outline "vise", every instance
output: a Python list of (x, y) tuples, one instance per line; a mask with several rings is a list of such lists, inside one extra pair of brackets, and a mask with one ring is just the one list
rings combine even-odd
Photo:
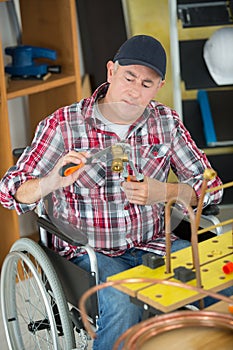
[(5, 66), (5, 72), (9, 74), (13, 78), (19, 78), (24, 79), (33, 78), (40, 79), (47, 74), (48, 70), (48, 63), (35, 62), (34, 59), (43, 58), (47, 59), (56, 60), (57, 56), (56, 51), (46, 48), (39, 47), (35, 46), (25, 45), (20, 45), (16, 46), (10, 47), (5, 48), (5, 54), (12, 56), (12, 64)]

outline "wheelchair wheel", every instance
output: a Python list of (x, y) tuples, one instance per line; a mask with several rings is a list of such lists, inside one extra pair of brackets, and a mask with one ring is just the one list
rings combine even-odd
[(43, 250), (38, 244), (31, 240), (26, 238), (22, 238), (14, 243), (10, 252), (5, 259), (2, 267), (1, 276), (1, 302), (3, 321), (9, 349), (13, 350), (50, 349), (61, 349), (70, 350), (75, 348), (75, 344), (74, 333), (67, 303), (59, 281), (49, 259)]

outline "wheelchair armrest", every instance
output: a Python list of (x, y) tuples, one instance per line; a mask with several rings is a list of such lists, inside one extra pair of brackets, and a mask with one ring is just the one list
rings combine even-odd
[[(215, 216), (219, 214), (219, 208), (216, 204), (211, 204), (204, 208), (202, 212), (201, 219), (200, 227), (197, 229), (200, 229), (208, 226), (204, 225), (203, 226), (203, 221), (207, 221), (212, 225), (216, 225), (219, 223), (219, 219)], [(172, 231), (177, 237), (190, 241), (191, 241), (191, 228), (190, 221), (185, 218), (181, 220), (180, 221)], [(204, 233), (198, 235), (198, 242), (201, 242), (207, 239), (215, 237), (220, 234), (222, 233), (222, 227), (217, 227), (216, 229), (215, 227), (215, 232), (211, 231), (208, 231)], [(175, 222), (177, 222), (177, 219), (175, 219)], [(179, 219), (179, 215), (178, 213), (178, 217)]]
[(68, 235), (64, 232), (63, 232), (66, 228), (64, 224), (62, 228), (63, 229), (61, 232), (60, 227), (60, 221), (59, 224), (59, 228), (50, 221), (49, 218), (42, 217), (38, 217), (37, 221), (39, 229), (44, 229), (47, 233), (56, 235), (57, 236), (61, 239), (65, 241), (73, 246), (78, 247), (80, 247), (85, 250), (89, 257), (91, 271), (95, 274), (96, 284), (98, 284), (99, 278), (98, 269), (97, 258), (94, 249), (90, 246), (88, 244), (88, 239), (83, 234), (84, 240), (83, 238), (82, 242), (71, 238), (70, 234)]
[[(210, 225), (218, 225), (220, 221), (217, 217), (218, 213), (219, 215), (220, 210), (217, 204), (211, 204), (204, 208), (203, 209), (202, 214), (202, 218), (210, 223)], [(216, 235), (218, 235), (222, 234), (222, 230), (223, 232), (222, 226), (218, 226), (220, 227), (216, 227), (215, 230)]]
[(17, 148), (13, 149), (12, 153), (15, 158), (19, 158), (22, 154), (24, 151), (26, 147), (21, 147), (23, 148)]
[[(38, 217), (37, 222), (39, 229), (42, 228), (51, 234), (55, 234), (57, 236), (61, 239), (74, 246), (85, 246), (88, 242), (88, 241), (87, 237), (83, 235), (77, 234), (78, 239), (76, 239), (75, 234), (76, 233), (74, 229), (70, 230), (70, 228), (68, 224), (64, 224), (59, 221), (58, 226), (58, 227), (50, 221), (50, 220), (43, 217)], [(66, 226), (67, 226), (69, 233), (72, 232), (72, 234), (67, 234), (66, 231)]]
[(209, 205), (204, 208), (203, 207), (202, 214), (203, 215), (207, 216), (210, 215), (214, 215), (214, 216), (219, 214), (220, 210), (218, 206), (219, 205), (213, 204), (211, 204)]

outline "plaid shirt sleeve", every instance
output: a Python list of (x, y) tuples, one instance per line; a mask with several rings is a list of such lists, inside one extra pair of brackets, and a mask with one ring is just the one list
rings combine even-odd
[(55, 114), (41, 121), (36, 130), (34, 138), (30, 147), (26, 147), (24, 152), (15, 165), (8, 170), (1, 180), (0, 185), (0, 202), (6, 209), (15, 209), (18, 214), (22, 214), (28, 211), (35, 209), (38, 203), (24, 204), (17, 202), (14, 197), (17, 190), (23, 183), (29, 180), (45, 176), (54, 166), (64, 151), (64, 145), (60, 136), (60, 127), (58, 121), (58, 115), (62, 112), (58, 110)]

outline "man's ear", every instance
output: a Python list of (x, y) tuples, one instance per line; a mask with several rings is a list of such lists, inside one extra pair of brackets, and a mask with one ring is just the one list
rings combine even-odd
[(107, 69), (107, 82), (110, 83), (111, 83), (113, 74), (114, 74), (114, 62), (112, 61), (108, 61), (106, 65)]
[(163, 79), (160, 83), (160, 88), (162, 88), (165, 84), (166, 81), (164, 80)]

